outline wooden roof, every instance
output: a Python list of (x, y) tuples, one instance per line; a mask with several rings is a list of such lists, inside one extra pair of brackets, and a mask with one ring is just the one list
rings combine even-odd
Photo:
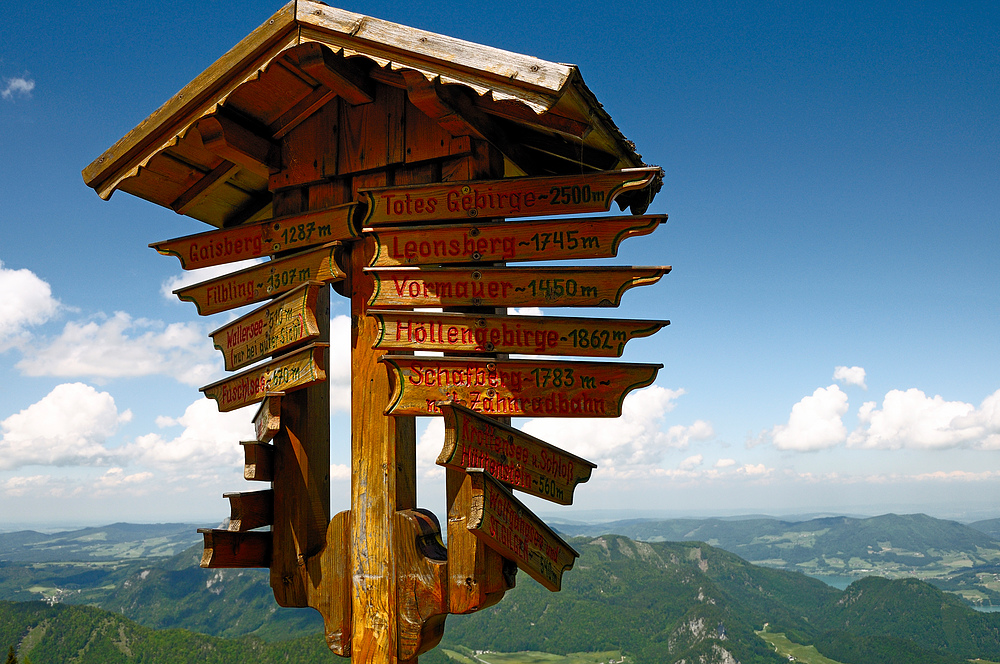
[(557, 64), (356, 14), (306, 0), (291, 1), (83, 170), (84, 181), (106, 200), (119, 189), (219, 227), (270, 217), (269, 177), (280, 169), (280, 139), (336, 95), (352, 105), (371, 102), (378, 84), (406, 90), (410, 101), (455, 135), (473, 135), (493, 143), (504, 155), (507, 176), (582, 173), (644, 165), (633, 144), (622, 135), (573, 65)]

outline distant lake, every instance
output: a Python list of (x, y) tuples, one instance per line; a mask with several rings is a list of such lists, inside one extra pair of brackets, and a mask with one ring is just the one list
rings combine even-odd
[(989, 613), (996, 612), (1000, 612), (1000, 606), (977, 606), (973, 605), (972, 608), (976, 610), (976, 611)]
[(809, 574), (808, 576), (819, 580), (831, 586), (840, 590), (844, 590), (859, 577), (836, 575), (827, 575)]

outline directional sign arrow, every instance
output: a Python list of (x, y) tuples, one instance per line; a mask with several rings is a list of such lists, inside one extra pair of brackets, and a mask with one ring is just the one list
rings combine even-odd
[(430, 268), (366, 268), (365, 272), (372, 275), (376, 281), (375, 290), (368, 304), (373, 307), (534, 306), (617, 307), (625, 291), (637, 286), (653, 284), (670, 271), (670, 267), (534, 267)]
[(313, 250), (307, 251), (284, 258), (271, 261), (174, 291), (181, 300), (195, 302), (200, 315), (209, 315), (271, 298), (291, 290), (309, 281), (331, 282), (343, 280), (346, 276), (337, 263), (336, 256), (340, 243), (334, 242)]
[(446, 467), (464, 471), (470, 468), (484, 468), (492, 476), (510, 487), (555, 503), (566, 505), (572, 504), (573, 494), (576, 485), (587, 481), (596, 465), (509, 426), (454, 403), (439, 403), (439, 407), (444, 417), (445, 427), (444, 445), (436, 463)]
[(234, 227), (149, 244), (162, 255), (174, 255), (180, 260), (183, 269), (190, 270), (266, 256), (293, 249), (300, 249), (337, 240), (345, 240), (357, 237), (358, 233), (353, 221), (357, 203), (351, 203), (341, 206), (268, 220), (264, 222)]
[(593, 218), (560, 218), (535, 221), (490, 223), (489, 219), (478, 223), (364, 229), (377, 241), (376, 253), (371, 262), (371, 266), (402, 266), (485, 262), (604, 258), (616, 256), (620, 243), (626, 238), (649, 234), (667, 219), (667, 215)]
[(470, 469), (468, 473), (472, 481), (473, 496), (467, 528), (492, 548), (516, 563), (518, 567), (551, 591), (560, 591), (563, 571), (571, 568), (579, 554), (490, 475), (481, 469)]
[(632, 339), (650, 336), (670, 322), (622, 319), (574, 318), (539, 316), (504, 316), (480, 314), (418, 312), (386, 310), (372, 310), (369, 315), (378, 320), (380, 332), (373, 348), (409, 350), (482, 353), (487, 352), (545, 355), (568, 355), (598, 357), (620, 357), (627, 342)]
[(609, 211), (613, 199), (624, 192), (644, 189), (661, 173), (660, 167), (644, 167), (583, 175), (528, 178), (509, 178), (500, 180), (445, 183), (363, 190), (359, 192), (368, 196), (368, 213), (363, 222), (364, 226), (392, 225), (410, 222), (428, 222), (487, 217), (528, 217), (559, 214), (578, 214)]
[(263, 400), (269, 393), (279, 391), (288, 392), (306, 387), (323, 381), (327, 378), (323, 363), (324, 353), (329, 344), (316, 343), (228, 378), (200, 388), (205, 396), (216, 400), (220, 412), (231, 411)]
[(483, 414), (503, 416), (550, 417), (618, 417), (621, 413), (621, 403), (628, 392), (651, 384), (662, 365), (595, 362), (577, 362), (534, 360), (496, 360), (485, 358), (420, 357), (397, 355), (384, 355), (379, 359), (390, 367), (393, 391), (386, 413), (393, 415), (440, 415), (439, 401), (454, 401)]

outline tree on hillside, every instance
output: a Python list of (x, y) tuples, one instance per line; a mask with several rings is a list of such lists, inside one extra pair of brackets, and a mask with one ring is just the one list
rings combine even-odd
[(15, 651), (14, 646), (10, 646), (5, 664), (18, 664), (18, 662)]

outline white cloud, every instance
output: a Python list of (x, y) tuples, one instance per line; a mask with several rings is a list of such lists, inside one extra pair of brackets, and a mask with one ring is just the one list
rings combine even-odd
[(0, 469), (13, 469), (30, 465), (66, 466), (73, 465), (102, 465), (114, 454), (103, 443), (116, 432), (119, 423), (131, 419), (131, 411), (119, 412), (111, 395), (80, 383), (60, 384), (38, 402), (0, 422), (3, 436), (0, 440)]
[(330, 320), (330, 353), (328, 379), (330, 390), (330, 403), (332, 412), (351, 412), (351, 342), (350, 317), (345, 315), (337, 315)]
[(807, 396), (794, 405), (787, 424), (775, 426), (769, 433), (773, 443), (777, 449), (799, 451), (813, 451), (829, 448), (844, 442), (847, 437), (847, 432), (841, 418), (849, 408), (847, 395), (836, 384), (825, 388), (817, 388), (811, 396)]
[(250, 267), (266, 261), (263, 259), (252, 259), (244, 261), (186, 271), (165, 281), (161, 285), (161, 294), (170, 301), (181, 302), (173, 291)]
[(833, 376), (833, 379), (847, 385), (853, 385), (861, 387), (863, 389), (868, 389), (865, 383), (866, 373), (864, 368), (857, 366), (850, 367), (842, 366), (836, 366)]
[(61, 307), (60, 303), (52, 297), (50, 285), (27, 269), (6, 269), (0, 260), (0, 352), (13, 347), (23, 347), (29, 336), (25, 328), (45, 323), (55, 315)]
[(929, 397), (919, 389), (912, 388), (905, 391), (892, 390), (886, 394), (880, 410), (876, 402), (867, 402), (860, 407), (858, 415), (861, 425), (848, 439), (849, 446), (861, 448), (894, 449), (949, 449), (957, 447), (974, 447), (984, 449), (1000, 449), (1000, 390), (987, 397), (978, 410), (971, 404), (958, 401), (946, 401), (940, 396)]
[(16, 77), (12, 78), (4, 79), (5, 83), (4, 89), (0, 91), (0, 96), (4, 99), (10, 100), (16, 95), (23, 97), (30, 97), (32, 92), (35, 87), (35, 80), (24, 77)]
[(425, 479), (442, 479), (445, 474), (445, 469), (435, 463), (443, 448), (445, 430), (443, 417), (434, 417), (429, 423), (417, 442), (416, 453), (416, 460), (418, 475)]
[(682, 470), (691, 470), (703, 464), (703, 455), (698, 454), (696, 455), (690, 456), (685, 459), (679, 464), (678, 468)]
[(344, 464), (331, 464), (330, 469), (330, 476), (332, 481), (349, 481), (351, 478), (351, 473), (349, 465)]
[(169, 440), (157, 433), (150, 433), (139, 437), (121, 449), (119, 458), (147, 467), (163, 469), (178, 477), (197, 478), (234, 468), (243, 464), (243, 453), (239, 442), (254, 439), (252, 419), (255, 407), (248, 407), (224, 413), (218, 411), (215, 401), (202, 398), (187, 407), (183, 415), (175, 419), (164, 417), (158, 418), (157, 423), (165, 428), (172, 426), (184, 426), (183, 432)]
[(734, 466), (737, 463), (735, 459), (727, 458), (717, 460), (714, 466), (715, 468), (720, 469)]
[(43, 492), (52, 485), (52, 477), (45, 475), (35, 475), (31, 476), (16, 476), (8, 479), (3, 485), (4, 493), (9, 496), (16, 497), (20, 497), (30, 493), (35, 494)]
[(700, 421), (689, 427), (673, 427), (666, 432), (662, 431), (663, 417), (675, 407), (674, 401), (686, 392), (682, 389), (672, 390), (655, 385), (630, 393), (624, 401), (621, 418), (593, 419), (546, 418), (529, 420), (523, 427), (523, 431), (598, 464), (603, 472), (614, 472), (628, 466), (636, 466), (646, 470), (659, 463), (668, 449), (681, 449), (686, 447), (690, 439), (700, 439), (711, 436), (711, 425)]
[(170, 376), (185, 384), (197, 386), (207, 383), (222, 371), (221, 355), (215, 351), (203, 325), (196, 323), (175, 323), (167, 325), (161, 322), (132, 318), (124, 312), (116, 312), (112, 317), (97, 321), (67, 323), (60, 336), (39, 347), (25, 348), (25, 356), (16, 366), (28, 376), (37, 376), (109, 378), (144, 376), (160, 374)]
[(106, 471), (104, 475), (97, 479), (93, 488), (97, 494), (113, 493), (120, 494), (123, 490), (132, 495), (143, 495), (152, 491), (155, 487), (147, 483), (153, 478), (153, 474), (145, 471), (131, 474), (127, 474), (122, 467), (112, 467)]

